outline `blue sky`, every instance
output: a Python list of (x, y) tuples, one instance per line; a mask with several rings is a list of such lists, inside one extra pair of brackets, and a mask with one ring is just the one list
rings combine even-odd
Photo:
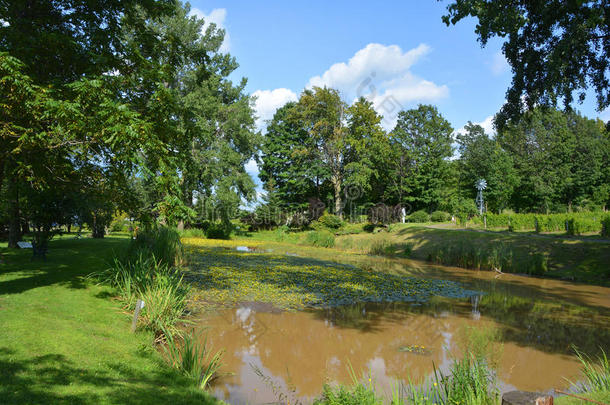
[[(240, 67), (235, 74), (248, 78), (248, 92), (258, 96), (257, 107), (260, 128), (264, 128), (264, 120), (271, 118), (276, 108), (297, 97), (305, 87), (313, 85), (328, 85), (339, 89), (348, 103), (360, 94), (369, 97), (385, 117), (384, 126), (392, 128), (397, 110), (414, 107), (419, 103), (433, 103), (458, 131), (469, 120), (481, 124), (491, 132), (491, 118), (503, 104), (512, 74), (501, 53), (501, 41), (497, 39), (489, 42), (484, 49), (476, 40), (474, 19), (465, 20), (454, 26), (446, 27), (441, 19), (448, 1), (423, 0), (374, 2), (342, 1), (311, 1), (305, 2), (267, 1), (263, 2), (243, 1), (224, 2), (195, 0), (191, 2), (193, 13), (224, 28), (228, 34), (222, 49), (236, 57)], [(610, 109), (597, 114), (593, 97), (588, 97), (584, 104), (576, 106), (584, 115), (610, 120)], [(250, 173), (256, 174), (256, 165), (249, 164)]]

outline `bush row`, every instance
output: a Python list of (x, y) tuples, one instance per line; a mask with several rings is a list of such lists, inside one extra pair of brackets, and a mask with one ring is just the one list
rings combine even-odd
[[(601, 232), (603, 222), (609, 215), (602, 212), (583, 212), (581, 213), (551, 214), (534, 214), (530, 213), (522, 214), (497, 214), (489, 213), (485, 214), (486, 221), (489, 228), (505, 228), (511, 231), (519, 231), (534, 230), (537, 232), (566, 232), (572, 235), (578, 235), (590, 232)], [(473, 218), (473, 223), (480, 225), (484, 225), (484, 217), (477, 216)]]

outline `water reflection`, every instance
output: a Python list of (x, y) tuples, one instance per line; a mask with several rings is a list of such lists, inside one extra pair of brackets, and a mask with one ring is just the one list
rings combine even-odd
[[(460, 300), (436, 299), (425, 305), (389, 304), (361, 304), (331, 309), (276, 313), (263, 312), (251, 303), (204, 318), (200, 324), (208, 327), (210, 342), (217, 348), (226, 347), (224, 371), (235, 372), (233, 376), (220, 380), (216, 386), (216, 394), (232, 403), (262, 403), (276, 401), (279, 391), (287, 395), (294, 389), (292, 404), (297, 397), (306, 403), (318, 395), (323, 384), (328, 381), (349, 382), (348, 361), (357, 372), (369, 374), (381, 391), (389, 394), (391, 385), (396, 381), (419, 380), (430, 377), (433, 363), (444, 371), (448, 369), (452, 355), (458, 353), (463, 342), (460, 337), (465, 328), (498, 328), (503, 341), (499, 375), (503, 387), (530, 390), (544, 390), (567, 387), (564, 378), (577, 378), (579, 365), (570, 352), (571, 343), (590, 351), (610, 341), (606, 314), (577, 312), (579, 320), (573, 319), (574, 311), (560, 306), (560, 311), (555, 314), (556, 307), (493, 294)], [(415, 345), (423, 349), (422, 353), (403, 349)]]
[[(595, 354), (601, 349), (610, 350), (610, 289), (552, 280), (536, 279), (505, 274), (498, 278), (492, 273), (434, 266), (402, 259), (373, 258), (332, 252), (334, 257), (322, 250), (319, 258), (395, 273), (447, 279), (460, 282), (467, 288), (485, 293), (464, 299), (434, 298), (424, 304), (392, 303), (379, 304), (361, 303), (342, 307), (294, 312), (282, 312), (270, 306), (257, 303), (243, 303), (238, 307), (206, 315), (196, 321), (199, 328), (209, 327), (205, 332), (216, 349), (226, 348), (223, 371), (235, 373), (216, 382), (216, 395), (234, 404), (248, 403), (253, 404), (276, 402), (281, 392), (293, 403), (298, 399), (306, 404), (319, 395), (324, 382), (349, 382), (348, 361), (356, 372), (370, 375), (380, 391), (390, 396), (390, 386), (401, 381), (420, 381), (431, 376), (433, 363), (442, 370), (448, 370), (453, 355), (459, 354), (467, 328), (494, 329), (502, 342), (493, 347), (502, 354), (499, 362), (498, 373), (502, 390), (518, 389), (544, 391), (554, 388), (566, 388), (566, 379), (578, 379), (579, 364), (572, 354), (572, 344), (589, 354)], [(311, 256), (310, 251), (299, 254)]]

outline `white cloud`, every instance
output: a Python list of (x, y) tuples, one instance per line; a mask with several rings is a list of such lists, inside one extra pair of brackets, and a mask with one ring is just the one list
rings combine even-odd
[(498, 50), (493, 56), (490, 65), (491, 70), (494, 75), (498, 76), (509, 71), (510, 70), (510, 66), (507, 61), (502, 52)]
[(477, 124), (484, 128), (486, 134), (493, 136), (495, 136), (495, 130), (493, 126), (493, 122), (494, 116), (490, 115), (482, 121), (475, 124)]
[(396, 45), (388, 46), (372, 43), (354, 54), (347, 63), (341, 62), (333, 65), (321, 75), (312, 77), (306, 87), (319, 86), (326, 86), (335, 88), (347, 93), (356, 93), (360, 84), (370, 76), (373, 82), (395, 78), (404, 73), (421, 58), (430, 52), (429, 46), (422, 44), (415, 48), (403, 53), (400, 47)]
[(10, 24), (6, 21), (2, 19), (0, 19), (0, 26), (5, 27), (9, 26)]
[(297, 101), (297, 95), (289, 89), (283, 88), (278, 88), (273, 90), (256, 90), (253, 94), (256, 98), (255, 106), (257, 118), (256, 124), (259, 129), (263, 130), (266, 126), (266, 122), (272, 118), (278, 108), (290, 101)]
[(189, 14), (195, 16), (200, 19), (202, 19), (206, 22), (202, 28), (202, 35), (206, 31), (210, 24), (212, 23), (216, 24), (217, 28), (225, 29), (225, 35), (223, 43), (220, 48), (221, 52), (225, 53), (229, 52), (230, 48), (230, 38), (227, 28), (226, 30), (225, 22), (227, 13), (226, 9), (222, 8), (213, 9), (209, 14), (204, 13), (203, 11), (197, 8), (192, 8)]
[(390, 130), (396, 122), (396, 113), (405, 108), (405, 104), (412, 104), (416, 102), (429, 102), (448, 97), (450, 89), (445, 85), (438, 85), (433, 82), (422, 78), (412, 73), (410, 68), (431, 52), (429, 45), (423, 44), (405, 52), (397, 45), (385, 45), (373, 43), (356, 52), (347, 62), (336, 63), (321, 75), (312, 77), (307, 84), (308, 89), (314, 86), (325, 86), (337, 89), (348, 101), (352, 101), (361, 96), (365, 97), (373, 102), (378, 112), (384, 116), (383, 126)]
[(606, 122), (610, 121), (610, 107), (609, 107), (599, 113), (599, 118), (604, 121)]
[[(422, 44), (405, 52), (397, 45), (386, 45), (371, 43), (358, 51), (346, 62), (335, 63), (323, 73), (309, 79), (306, 88), (327, 86), (339, 90), (346, 101), (351, 102), (362, 96), (372, 101), (377, 111), (384, 116), (383, 126), (389, 130), (395, 125), (397, 113), (408, 105), (418, 102), (432, 102), (449, 96), (449, 88), (445, 85), (439, 85), (416, 75), (410, 71), (411, 67), (424, 58), (431, 50), (428, 45)], [(273, 90), (257, 90), (253, 95), (257, 96), (256, 109), (258, 117), (257, 126), (263, 130), (264, 121), (270, 119), (278, 108), (287, 102), (297, 100), (297, 93), (283, 87)]]
[[(493, 137), (496, 133), (494, 128), (493, 125), (493, 121), (494, 117), (495, 116), (491, 115), (487, 117), (482, 121), (478, 122), (473, 122), (473, 124), (478, 125), (480, 125), (484, 130), (486, 134)], [(460, 133), (466, 133), (465, 126), (463, 126), (455, 131), (455, 134)]]

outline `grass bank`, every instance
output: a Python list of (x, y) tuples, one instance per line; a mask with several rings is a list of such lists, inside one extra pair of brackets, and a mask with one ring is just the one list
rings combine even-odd
[(193, 384), (192, 380), (170, 367), (152, 346), (153, 334), (145, 331), (134, 334), (130, 333), (130, 317), (112, 297), (114, 292), (111, 288), (94, 285), (85, 278), (88, 274), (104, 269), (113, 256), (127, 247), (127, 238), (111, 237), (100, 240), (85, 238), (77, 240), (67, 237), (50, 242), (47, 262), (30, 261), (31, 251), (0, 248), (3, 260), (0, 266), (0, 364), (0, 402), (15, 404), (50, 403), (88, 404), (93, 403), (111, 404), (190, 403), (215, 404), (216, 400)]
[[(525, 273), (601, 285), (610, 285), (610, 243), (602, 240), (592, 240), (506, 232), (488, 232), (464, 229), (441, 229), (419, 224), (394, 224), (387, 230), (349, 234), (336, 233), (332, 244), (334, 248), (347, 252), (366, 254), (381, 254), (391, 256), (407, 256), (416, 260), (428, 261), (432, 259), (440, 264), (459, 266), (463, 262), (465, 268), (471, 263), (483, 269), (495, 267), (493, 258), (499, 263), (510, 261), (501, 271), (517, 273)], [(277, 230), (250, 233), (248, 238), (258, 241), (274, 241), (304, 245), (308, 245), (309, 232), (288, 232)]]

